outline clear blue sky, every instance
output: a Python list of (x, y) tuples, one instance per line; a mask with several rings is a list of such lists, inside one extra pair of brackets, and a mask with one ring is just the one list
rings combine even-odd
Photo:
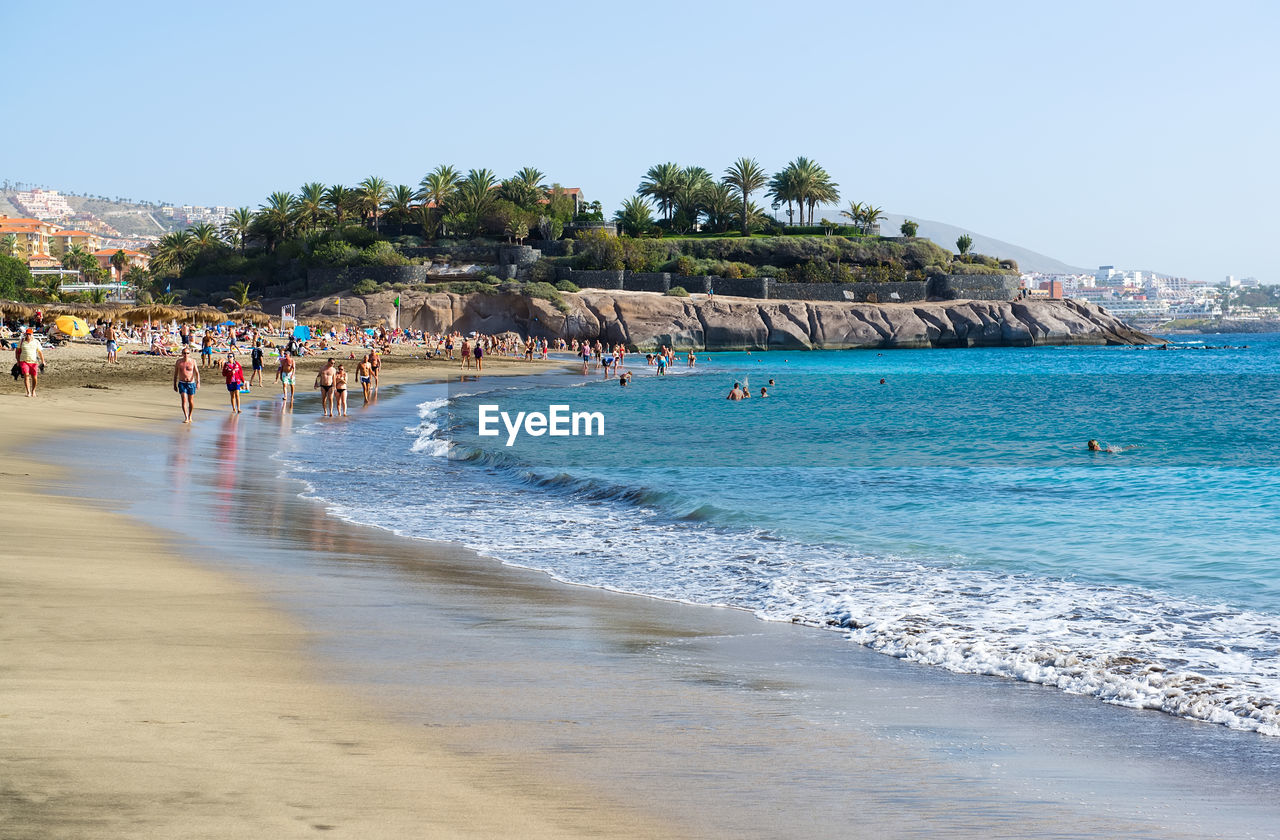
[(668, 159), (720, 171), (737, 156), (753, 156), (771, 171), (802, 153), (826, 165), (847, 198), (968, 228), (1078, 264), (1149, 268), (1213, 281), (1228, 273), (1280, 283), (1278, 125), (1280, 5), (1272, 2), (1000, 2), (616, 3), (228, 2), (192, 4), (167, 2), (83, 2), (0, 4), (1, 66), (11, 81), (0, 139), (0, 177), (107, 196), (256, 207), (271, 192), (314, 180), (352, 184), (371, 174), (413, 185), (437, 163), (493, 168), (501, 177), (529, 164), (613, 209), (633, 191), (648, 166)]

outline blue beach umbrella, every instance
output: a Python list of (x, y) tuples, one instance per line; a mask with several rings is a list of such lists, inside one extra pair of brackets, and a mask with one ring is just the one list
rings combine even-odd
[(303, 325), (296, 325), (293, 329), (293, 337), (303, 341), (311, 340), (311, 330), (309, 326)]

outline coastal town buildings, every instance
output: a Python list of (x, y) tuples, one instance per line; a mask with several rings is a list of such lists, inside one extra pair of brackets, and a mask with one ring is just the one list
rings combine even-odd
[[(123, 274), (133, 267), (147, 268), (151, 260), (150, 255), (140, 251), (123, 248), (102, 248), (92, 253), (101, 268), (109, 272), (111, 283), (119, 283), (123, 281)], [(126, 262), (122, 272), (112, 264), (112, 258), (120, 251), (124, 251)]]
[(73, 247), (78, 246), (87, 252), (92, 252), (102, 247), (102, 241), (98, 235), (88, 231), (72, 229), (70, 230), (59, 230), (53, 233), (50, 239), (51, 249), (50, 253), (60, 257)]
[(18, 192), (10, 197), (10, 201), (28, 216), (41, 220), (51, 220), (56, 221), (72, 216), (74, 212), (63, 195), (56, 190), (32, 189), (34, 190)]

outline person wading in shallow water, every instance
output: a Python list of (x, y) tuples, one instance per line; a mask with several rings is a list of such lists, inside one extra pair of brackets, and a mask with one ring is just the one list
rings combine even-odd
[(279, 366), (276, 376), (277, 381), (282, 382), (282, 400), (287, 407), (292, 407), (295, 388), (296, 368), (296, 360), (286, 351), (281, 354)]
[(191, 358), (189, 346), (183, 346), (181, 355), (174, 368), (173, 385), (174, 390), (180, 394), (180, 403), (184, 417), (184, 423), (191, 423), (194, 409), (194, 397), (200, 383), (200, 373), (199, 368)]
[(222, 368), (222, 372), (230, 398), (231, 413), (241, 413), (240, 402), (240, 391), (244, 384), (243, 368), (236, 359), (234, 353), (228, 353)]
[(337, 371), (335, 359), (329, 358), (325, 367), (320, 370), (316, 377), (315, 384), (322, 392), (322, 400), (323, 416), (330, 417), (334, 416), (336, 377)]

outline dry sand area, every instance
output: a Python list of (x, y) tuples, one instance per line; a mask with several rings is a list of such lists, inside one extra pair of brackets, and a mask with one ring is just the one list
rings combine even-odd
[[(5, 537), (0, 558), (0, 837), (12, 840), (63, 838), (470, 837), (669, 837), (667, 830), (593, 799), (591, 793), (528, 777), (519, 766), (443, 749), (420, 730), (382, 720), (343, 689), (326, 683), (304, 653), (307, 634), (240, 582), (189, 561), (172, 538), (89, 501), (47, 492), (61, 480), (56, 470), (25, 455), (28, 440), (78, 429), (127, 427), (164, 433), (180, 421), (169, 359), (122, 355), (119, 368), (107, 369), (101, 346), (50, 350), (49, 367), (36, 399), (26, 399), (18, 382), (0, 389), (0, 448), (5, 452), (0, 507)], [(385, 380), (424, 379), (453, 368), (394, 354), (386, 359)], [(216, 405), (205, 410), (225, 411), (225, 394), (216, 378)], [(253, 396), (276, 398), (277, 391), (266, 387)], [(526, 363), (495, 364), (525, 373)]]

